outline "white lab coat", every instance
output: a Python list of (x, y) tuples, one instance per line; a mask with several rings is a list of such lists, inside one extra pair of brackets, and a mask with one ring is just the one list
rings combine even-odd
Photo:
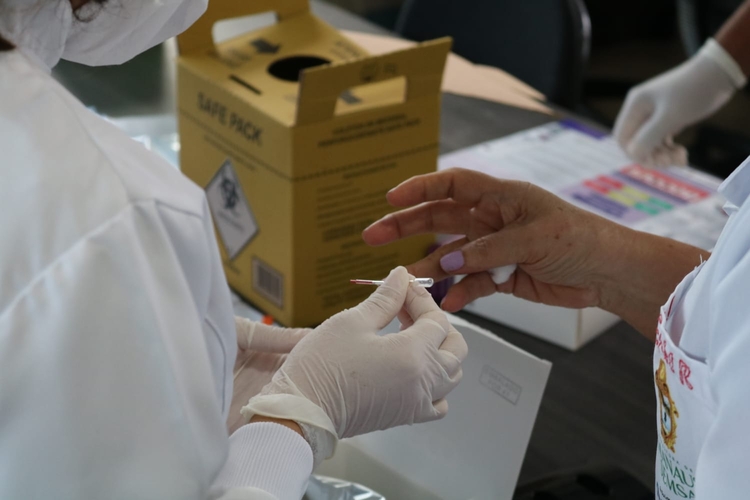
[(242, 428), (228, 440), (225, 422), (232, 397), (232, 371), (236, 353), (236, 337), (230, 300), (203, 191), (181, 175), (177, 170), (89, 111), (51, 78), (47, 70), (18, 51), (0, 52), (0, 499), (202, 499), (224, 495), (228, 498), (300, 498), (312, 466), (312, 453), (298, 434), (275, 424), (256, 424)]
[(663, 500), (694, 498), (701, 500), (750, 498), (750, 204), (747, 200), (750, 190), (750, 159), (747, 159), (719, 188), (729, 202), (725, 208), (730, 217), (710, 259), (685, 278), (662, 309), (658, 325), (654, 363), (657, 403), (656, 499)]

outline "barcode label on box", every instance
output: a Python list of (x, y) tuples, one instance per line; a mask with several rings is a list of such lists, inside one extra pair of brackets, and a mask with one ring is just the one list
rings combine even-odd
[(283, 280), (283, 276), (271, 267), (257, 258), (253, 258), (252, 263), (252, 274), (253, 288), (259, 293), (280, 308), (283, 308), (283, 299), (284, 293)]

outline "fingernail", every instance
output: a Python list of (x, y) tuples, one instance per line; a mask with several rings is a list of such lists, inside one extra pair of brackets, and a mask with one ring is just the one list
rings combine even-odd
[(464, 266), (464, 259), (463, 255), (461, 251), (455, 251), (443, 256), (440, 260), (440, 264), (442, 269), (446, 272), (452, 272), (457, 270)]

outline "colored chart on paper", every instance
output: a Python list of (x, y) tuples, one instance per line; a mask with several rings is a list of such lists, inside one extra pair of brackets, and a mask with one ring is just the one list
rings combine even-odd
[(603, 174), (562, 190), (560, 194), (627, 224), (633, 224), (652, 216), (656, 216), (687, 204), (699, 202), (711, 196), (712, 192), (704, 188), (660, 170), (651, 169), (638, 165), (630, 165), (609, 174)]

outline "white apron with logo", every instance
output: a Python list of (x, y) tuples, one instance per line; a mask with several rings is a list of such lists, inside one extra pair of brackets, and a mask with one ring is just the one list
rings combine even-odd
[(660, 500), (695, 498), (695, 471), (700, 450), (713, 415), (714, 404), (708, 383), (708, 366), (703, 362), (692, 358), (684, 352), (673, 342), (670, 332), (675, 301), (679, 304), (686, 289), (691, 285), (701, 266), (685, 278), (675, 291), (661, 311), (656, 336), (656, 348), (654, 352), (654, 375), (657, 404), (657, 420), (658, 438), (656, 460), (656, 476), (655, 497)]
[(750, 499), (750, 205), (745, 203), (750, 191), (750, 158), (734, 172), (719, 189), (728, 201), (725, 210), (730, 217), (710, 259), (698, 267), (681, 282), (661, 310), (657, 328), (653, 368), (657, 408), (657, 434), (655, 498), (659, 500), (689, 499), (710, 500)]

